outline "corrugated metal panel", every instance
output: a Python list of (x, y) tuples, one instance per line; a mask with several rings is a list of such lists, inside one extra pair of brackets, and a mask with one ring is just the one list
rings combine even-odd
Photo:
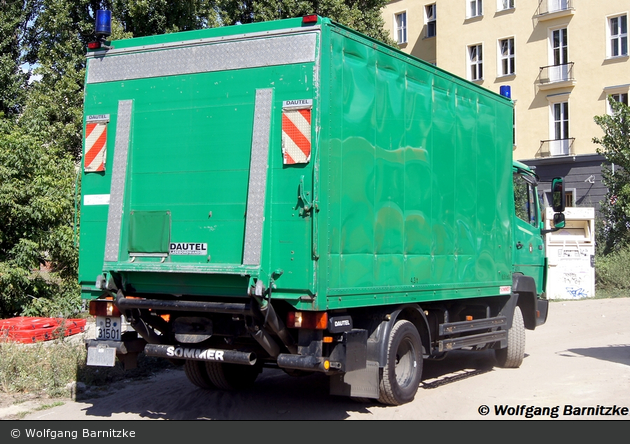
[(259, 265), (261, 256), (265, 201), (269, 148), (269, 142), (273, 89), (262, 89), (256, 91), (255, 111), (248, 191), (247, 204), (247, 214), (245, 232), (245, 239), (243, 265)]
[(112, 262), (118, 260), (120, 241), (124, 193), (127, 170), (127, 161), (130, 137), (132, 107), (133, 101), (130, 100), (119, 101), (117, 119), (115, 149), (111, 185), (111, 194), (109, 208), (107, 227), (105, 253), (105, 262)]
[(106, 82), (207, 72), (313, 62), (315, 58), (316, 37), (314, 33), (221, 43), (202, 46), (196, 46), (95, 58), (89, 60), (87, 79), (87, 84)]

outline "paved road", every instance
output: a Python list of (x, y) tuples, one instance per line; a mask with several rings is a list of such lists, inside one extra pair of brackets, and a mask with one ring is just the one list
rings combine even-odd
[[(328, 395), (327, 378), (317, 374), (300, 378), (289, 376), (280, 371), (265, 370), (252, 390), (238, 393), (203, 391), (188, 382), (182, 370), (170, 370), (159, 374), (149, 381), (131, 383), (126, 388), (101, 397), (66, 404), (47, 410), (33, 412), (25, 416), (24, 420), (268, 420), (443, 420), (526, 419), (531, 414), (534, 419), (630, 419), (630, 298), (613, 299), (555, 302), (551, 304), (548, 322), (534, 331), (527, 331), (526, 357), (520, 369), (495, 369), (492, 352), (452, 352), (443, 361), (426, 363), (422, 383), (415, 400), (402, 406), (388, 407), (375, 403), (361, 403), (348, 399)], [(596, 415), (586, 416), (589, 406)], [(606, 412), (616, 416), (604, 416)], [(496, 413), (503, 408), (504, 414)]]

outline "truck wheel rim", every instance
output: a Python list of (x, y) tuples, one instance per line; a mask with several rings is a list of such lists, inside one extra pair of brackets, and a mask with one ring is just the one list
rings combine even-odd
[(417, 357), (416, 349), (413, 343), (409, 338), (405, 338), (400, 344), (397, 350), (396, 357), (396, 363), (395, 367), (396, 381), (400, 387), (407, 387), (414, 378), (414, 376), (417, 366), (416, 355)]

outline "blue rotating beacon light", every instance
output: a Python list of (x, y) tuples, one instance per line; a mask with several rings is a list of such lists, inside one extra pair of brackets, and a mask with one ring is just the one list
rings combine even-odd
[(105, 49), (111, 49), (111, 47), (106, 45), (105, 41), (107, 37), (111, 36), (111, 11), (107, 10), (97, 10), (96, 13), (95, 34), (96, 40), (88, 43), (88, 49), (92, 50)]
[(111, 35), (111, 11), (107, 10), (97, 10), (96, 15), (96, 20), (95, 33), (98, 39), (105, 38)]

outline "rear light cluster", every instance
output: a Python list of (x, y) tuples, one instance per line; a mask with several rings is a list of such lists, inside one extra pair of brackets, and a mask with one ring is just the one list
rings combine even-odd
[(89, 314), (93, 316), (99, 316), (118, 317), (122, 315), (119, 310), (112, 300), (100, 300), (94, 300), (90, 301), (89, 306)]
[(328, 320), (328, 314), (325, 312), (305, 312), (298, 311), (294, 312), (289, 312), (287, 316), (287, 328), (298, 328), (311, 329), (324, 330), (327, 328)]

